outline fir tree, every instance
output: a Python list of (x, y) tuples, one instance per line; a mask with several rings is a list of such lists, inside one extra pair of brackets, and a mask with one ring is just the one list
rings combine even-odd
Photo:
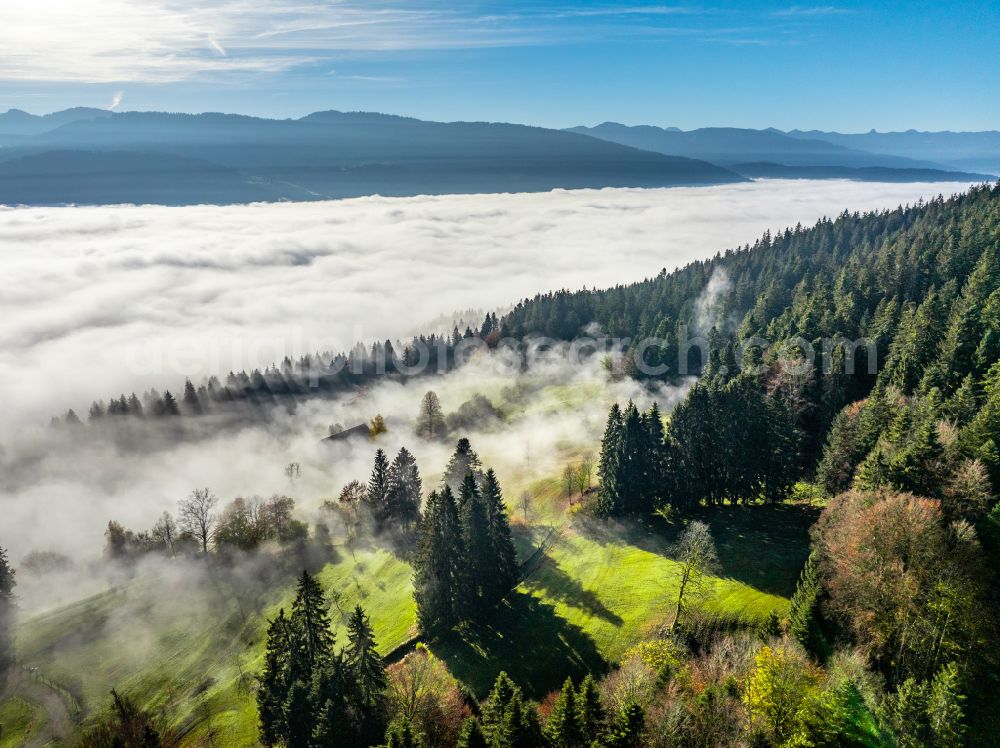
[(888, 697), (883, 707), (886, 719), (894, 730), (898, 748), (926, 748), (929, 729), (927, 717), (928, 691), (926, 684), (917, 681), (912, 677), (905, 680), (899, 687), (896, 692)]
[(173, 395), (168, 390), (164, 392), (157, 415), (166, 416), (176, 416), (180, 415), (180, 410), (177, 402)]
[(284, 707), (284, 731), (283, 735), (284, 743), (287, 748), (309, 748), (315, 725), (315, 718), (310, 697), (310, 691), (305, 681), (298, 679), (291, 684)]
[(422, 492), (422, 483), (417, 465), (414, 456), (405, 448), (401, 448), (389, 469), (387, 481), (387, 512), (389, 516), (396, 518), (403, 524), (404, 528), (408, 530), (418, 516)]
[(387, 684), (384, 662), (378, 653), (373, 630), (369, 619), (362, 607), (358, 605), (351, 615), (347, 625), (348, 644), (344, 652), (344, 660), (353, 677), (358, 689), (362, 706), (369, 710), (375, 710), (382, 702)]
[(819, 608), (822, 591), (818, 567), (814, 552), (809, 557), (801, 574), (795, 591), (791, 599), (789, 615), (789, 634), (808, 652), (822, 661), (829, 655), (829, 646), (820, 625), (820, 612)]
[(380, 524), (386, 521), (389, 516), (388, 498), (389, 486), (389, 463), (385, 452), (380, 448), (375, 452), (373, 469), (368, 485), (366, 499), (376, 523)]
[(422, 737), (414, 728), (409, 720), (405, 718), (400, 718), (393, 722), (388, 729), (386, 736), (385, 748), (423, 748), (426, 744)]
[(185, 409), (190, 415), (199, 415), (203, 413), (203, 408), (198, 396), (195, 387), (189, 378), (185, 383), (183, 398)]
[(582, 736), (578, 719), (575, 687), (571, 678), (567, 678), (563, 685), (562, 689), (554, 704), (544, 731), (548, 744), (554, 748), (579, 748), (582, 744)]
[(606, 740), (607, 748), (640, 748), (642, 733), (645, 723), (645, 712), (641, 705), (633, 703), (627, 705), (614, 720)]
[(313, 685), (310, 700), (315, 710), (312, 734), (312, 745), (322, 746), (335, 744), (360, 748), (371, 745), (382, 737), (385, 728), (380, 713), (371, 714), (358, 702), (360, 693), (354, 671), (345, 661), (342, 653), (330, 657), (327, 663), (313, 678)]
[(307, 682), (329, 661), (332, 655), (335, 638), (331, 630), (325, 599), (321, 588), (316, 579), (304, 570), (300, 576), (290, 618), (293, 640), (292, 656), (290, 662), (291, 676), (296, 679), (300, 678)]
[(463, 556), (459, 569), (462, 575), (462, 579), (457, 586), (459, 615), (463, 618), (470, 618), (483, 613), (486, 591), (493, 582), (495, 570), (491, 540), (489, 536), (483, 499), (475, 478), (472, 474), (467, 474), (462, 483), (458, 506), (458, 514), (461, 527)]
[(419, 627), (425, 635), (434, 636), (445, 632), (458, 622), (457, 598), (460, 594), (458, 586), (464, 575), (461, 565), (464, 554), (462, 535), (460, 530), (457, 507), (451, 489), (447, 485), (441, 492), (432, 492), (427, 500), (419, 534), (414, 565), (414, 596), (416, 601)]
[(479, 720), (473, 717), (465, 719), (456, 747), (457, 748), (492, 748), (487, 741)]
[[(521, 689), (510, 678), (503, 670), (498, 676), (488, 697), (483, 704), (481, 719), (483, 731), (490, 746), (508, 748), (518, 745), (515, 741), (527, 736), (532, 730), (530, 719), (525, 713)], [(529, 744), (524, 747), (528, 748), (533, 744)]]
[(598, 512), (604, 516), (616, 514), (621, 510), (623, 500), (622, 496), (624, 487), (620, 485), (619, 479), (620, 465), (622, 457), (622, 431), (623, 427), (621, 409), (616, 402), (610, 409), (602, 442), (598, 471), (601, 483), (598, 506)]
[(454, 495), (459, 495), (462, 484), (467, 475), (472, 475), (478, 484), (482, 482), (483, 474), (480, 458), (472, 448), (468, 439), (464, 437), (458, 440), (455, 450), (446, 467), (443, 478), (443, 483), (449, 487)]
[(13, 638), (15, 615), (15, 601), (13, 589), (16, 585), (15, 572), (10, 566), (5, 549), (0, 546), (0, 675), (5, 674), (9, 668), (13, 666), (15, 660)]
[(499, 481), (494, 471), (491, 467), (487, 472), (483, 484), (482, 494), (487, 532), (489, 538), (492, 569), (484, 582), (487, 593), (487, 599), (491, 602), (499, 601), (509, 593), (516, 583), (519, 575), (519, 570), (508, 517)]
[(583, 744), (588, 746), (599, 741), (602, 736), (605, 718), (605, 711), (602, 703), (600, 691), (596, 680), (589, 672), (582, 682), (576, 699), (576, 717)]
[(280, 609), (278, 616), (269, 625), (265, 655), (265, 669), (259, 680), (257, 699), (261, 741), (266, 747), (277, 744), (285, 732), (284, 705), (288, 695), (288, 686), (289, 652), (291, 648), (291, 624), (285, 616), (284, 609)]
[(949, 663), (941, 668), (935, 675), (930, 685), (927, 702), (928, 723), (935, 747), (958, 746), (963, 744), (965, 731), (964, 714), (964, 705), (965, 698), (960, 689), (958, 666), (954, 663)]

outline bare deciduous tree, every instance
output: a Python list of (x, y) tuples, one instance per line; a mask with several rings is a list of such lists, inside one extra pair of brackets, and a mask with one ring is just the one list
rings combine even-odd
[(519, 500), (519, 504), (523, 514), (525, 525), (529, 524), (529, 512), (532, 499), (532, 494), (526, 490), (522, 492)]
[(212, 538), (217, 521), (217, 516), (214, 509), (218, 501), (217, 497), (210, 492), (208, 488), (195, 489), (188, 498), (178, 503), (178, 524), (180, 529), (196, 538), (201, 544), (203, 553), (207, 553), (209, 542)]
[(170, 513), (165, 511), (154, 525), (151, 531), (151, 535), (157, 542), (161, 544), (168, 555), (173, 555), (173, 548), (177, 533), (177, 525)]
[(720, 565), (715, 545), (710, 533), (710, 528), (705, 522), (693, 521), (685, 530), (672, 550), (671, 554), (680, 565), (680, 578), (674, 618), (670, 628), (671, 632), (676, 630), (686, 602), (693, 597), (701, 596), (706, 590), (706, 577), (712, 574)]
[(585, 455), (577, 469), (577, 487), (580, 493), (584, 493), (589, 490), (591, 486), (594, 466), (593, 456), (589, 454)]
[(563, 489), (566, 497), (570, 499), (570, 503), (572, 503), (572, 497), (576, 489), (577, 479), (577, 472), (573, 465), (569, 464), (565, 466), (563, 474)]

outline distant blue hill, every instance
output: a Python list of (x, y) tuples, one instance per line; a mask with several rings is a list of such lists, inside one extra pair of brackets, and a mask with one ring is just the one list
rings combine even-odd
[[(607, 122), (595, 127), (574, 127), (570, 131), (638, 148), (704, 160), (730, 168), (740, 165), (768, 163), (774, 166), (797, 167), (803, 175), (807, 166), (817, 178), (837, 177), (862, 178), (875, 172), (850, 172), (843, 169), (896, 169), (897, 173), (882, 172), (893, 181), (915, 181), (923, 169), (951, 173), (953, 179), (979, 178), (1000, 172), (1000, 140), (992, 137), (998, 133), (937, 133), (916, 135), (931, 135), (936, 147), (930, 147), (920, 138), (907, 133), (858, 136), (816, 131), (807, 132), (716, 127), (686, 131), (650, 126), (630, 126)], [(956, 161), (961, 157), (971, 160)], [(967, 146), (959, 149), (957, 143)]]
[[(296, 120), (274, 120), (227, 114), (181, 114), (132, 112), (94, 116), (86, 112), (26, 137), (22, 115), (15, 115), (12, 121), (21, 121), (21, 133), (0, 143), (0, 203), (81, 203), (150, 201), (177, 204), (204, 202), (206, 193), (213, 196), (211, 202), (226, 203), (260, 199), (328, 199), (374, 194), (391, 195), (540, 191), (558, 188), (644, 187), (719, 184), (746, 180), (728, 169), (696, 159), (654, 153), (574, 133), (520, 125), (476, 122), (439, 123), (372, 113), (319, 112)], [(0, 116), (0, 136), (3, 131), (10, 113)]]
[(277, 200), (282, 196), (265, 185), (258, 184), (237, 172), (211, 163), (164, 154), (138, 152), (46, 151), (0, 162), (0, 204), (17, 205), (38, 205), (143, 203), (168, 205), (207, 204)]
[(810, 140), (818, 138), (849, 148), (860, 148), (877, 154), (902, 155), (935, 161), (950, 167), (986, 171), (993, 174), (1000, 174), (1000, 131), (960, 132), (943, 131), (935, 132), (925, 132), (914, 130), (899, 132), (877, 132), (873, 130), (865, 133), (849, 134), (830, 132), (793, 130), (787, 134), (792, 137)]
[(20, 139), (25, 136), (31, 136), (50, 131), (65, 124), (83, 120), (100, 119), (112, 116), (112, 112), (105, 110), (92, 108), (78, 107), (44, 115), (33, 115), (18, 109), (12, 109), (0, 114), (0, 145), (5, 145), (12, 137)]
[(780, 164), (769, 162), (755, 162), (744, 164), (735, 164), (730, 167), (738, 173), (753, 179), (766, 178), (797, 179), (845, 179), (855, 181), (894, 182), (985, 182), (994, 179), (991, 175), (969, 172), (952, 171), (939, 169), (872, 167), (818, 166), (800, 166)]

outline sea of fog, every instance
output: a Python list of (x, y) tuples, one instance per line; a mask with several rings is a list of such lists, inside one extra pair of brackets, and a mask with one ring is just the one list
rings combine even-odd
[[(487, 360), (437, 379), (378, 385), (361, 397), (306, 402), (294, 415), (280, 414), (268, 426), (221, 434), (205, 433), (195, 442), (167, 442), (145, 454), (121, 453), (108, 443), (61, 443), (44, 425), (50, 416), (72, 406), (83, 415), (94, 398), (192, 379), (319, 349), (344, 348), (357, 339), (393, 338), (426, 329), (457, 310), (502, 308), (536, 292), (559, 288), (601, 287), (642, 278), (753, 240), (762, 233), (848, 211), (887, 208), (965, 189), (961, 184), (882, 184), (829, 181), (764, 181), (756, 183), (692, 189), (568, 191), (534, 194), (357, 199), (333, 202), (183, 207), (132, 206), (0, 209), (0, 389), (5, 395), (0, 421), (0, 486), (0, 541), (16, 561), (32, 550), (63, 550), (84, 558), (99, 556), (109, 518), (141, 530), (197, 486), (208, 486), (225, 501), (237, 496), (291, 491), (305, 511), (316, 507), (351, 479), (366, 479), (374, 446), (365, 441), (331, 448), (318, 443), (330, 423), (355, 424), (381, 412), (390, 426), (380, 445), (391, 453), (404, 444), (414, 452), (426, 480), (434, 482), (444, 466), (451, 445), (422, 442), (413, 435), (413, 422), (422, 393), (433, 386), (450, 413), (475, 393), (508, 400), (516, 412), (502, 428), (486, 427), (468, 434), (487, 464), (495, 466), (511, 497), (597, 444), (610, 401), (632, 398), (670, 408), (683, 389), (640, 390), (634, 383), (612, 380), (598, 365), (570, 367), (558, 357), (516, 380)], [(24, 575), (21, 590), (32, 607), (55, 603), (47, 588)], [(291, 487), (282, 469), (290, 460), (302, 463), (302, 479)], [(59, 592), (71, 598), (89, 588), (78, 581)]]
[(85, 411), (91, 400), (121, 392), (174, 385), (185, 378), (268, 364), (290, 354), (346, 348), (358, 339), (392, 338), (425, 330), (433, 318), (459, 310), (500, 308), (544, 290), (606, 286), (640, 279), (758, 238), (765, 229), (777, 230), (847, 211), (887, 208), (965, 189), (961, 184), (894, 184), (775, 180), (715, 187), (557, 191), (551, 193), (354, 199), (345, 201), (191, 207), (133, 206), (0, 209), (0, 382), (5, 402), (0, 440), (27, 420), (38, 422), (69, 407)]

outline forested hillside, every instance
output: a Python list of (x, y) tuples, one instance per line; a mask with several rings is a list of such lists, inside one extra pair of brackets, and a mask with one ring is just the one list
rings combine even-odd
[[(983, 187), (961, 196), (880, 214), (840, 216), (808, 230), (796, 229), (643, 283), (603, 291), (547, 294), (521, 304), (503, 323), (509, 333), (572, 337), (572, 330), (597, 323), (618, 336), (661, 338), (655, 357), (676, 372), (687, 364), (675, 345), (693, 330), (706, 336), (696, 367), (702, 377), (664, 425), (658, 412), (612, 407), (600, 457), (601, 488), (593, 510), (603, 516), (687, 512), (700, 505), (769, 502), (787, 499), (795, 479), (814, 480), (830, 501), (813, 531), (813, 553), (792, 603), (788, 631), (821, 662), (837, 647), (852, 646), (863, 652), (888, 689), (880, 711), (901, 746), (991, 744), (995, 734), (997, 564), (1000, 559), (1000, 269), (1000, 187)], [(942, 727), (941, 689), (964, 695), (949, 708), (974, 720), (971, 732)]]

